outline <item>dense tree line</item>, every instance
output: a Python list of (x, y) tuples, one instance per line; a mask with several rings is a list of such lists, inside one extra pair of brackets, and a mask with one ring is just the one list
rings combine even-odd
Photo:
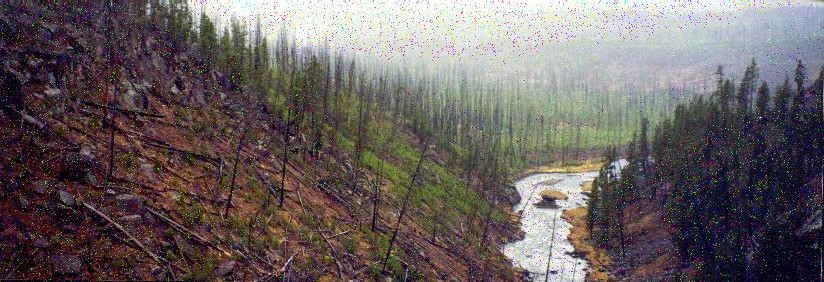
[(799, 60), (791, 83), (789, 77), (772, 92), (766, 82), (759, 83), (758, 67), (753, 59), (737, 83), (725, 76), (723, 67), (717, 70), (717, 90), (709, 97), (698, 97), (688, 104), (678, 106), (671, 117), (661, 120), (649, 145), (646, 139), (646, 121), (642, 121), (641, 134), (629, 149), (626, 166), (617, 178), (612, 168), (615, 152), (607, 156), (608, 161), (595, 183), (590, 205), (589, 227), (599, 245), (624, 253), (624, 207), (631, 203), (650, 202), (659, 207), (674, 230), (673, 238), (682, 266), (696, 270), (700, 280), (715, 280), (814, 281), (819, 278), (820, 254), (814, 245), (818, 242), (820, 229), (811, 228), (815, 219), (820, 220), (824, 134), (822, 123), (822, 86), (824, 82), (824, 68), (815, 81), (809, 84), (806, 67)]

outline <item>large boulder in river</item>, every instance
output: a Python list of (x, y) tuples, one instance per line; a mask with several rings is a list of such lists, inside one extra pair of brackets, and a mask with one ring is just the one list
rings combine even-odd
[(543, 191), (539, 194), (541, 197), (542, 201), (536, 204), (536, 206), (544, 208), (552, 208), (557, 207), (556, 200), (564, 200), (569, 199), (567, 195), (561, 192), (554, 190), (548, 189)]
[(506, 184), (501, 186), (499, 190), (500, 190), (501, 195), (509, 204), (514, 206), (515, 205), (521, 202), (521, 197), (515, 186), (510, 184)]

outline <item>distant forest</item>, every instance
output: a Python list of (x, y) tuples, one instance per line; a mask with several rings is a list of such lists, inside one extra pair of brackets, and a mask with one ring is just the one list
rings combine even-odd
[(251, 85), (270, 114), (285, 116), (288, 112), (293, 120), (321, 146), (340, 142), (336, 137), (341, 129), (368, 130), (370, 119), (387, 118), (395, 124), (408, 124), (419, 131), (436, 133), (438, 145), (453, 148), (453, 160), (474, 160), (481, 147), (499, 147), (507, 166), (515, 169), (550, 162), (569, 162), (585, 158), (585, 151), (610, 145), (626, 144), (637, 127), (640, 116), (647, 116), (654, 121), (693, 94), (671, 88), (659, 96), (631, 86), (603, 88), (587, 82), (555, 76), (540, 82), (506, 77), (489, 77), (484, 70), (468, 70), (456, 65), (425, 67), (386, 63), (378, 59), (335, 52), (326, 45), (300, 47), (286, 29), (280, 28), (277, 37), (271, 40), (265, 36), (269, 32), (259, 18), (252, 28), (234, 18), (220, 31), (213, 19), (201, 12), (199, 20), (192, 19), (192, 12), (186, 1), (174, 1), (166, 8), (150, 1), (148, 17), (158, 17), (158, 24), (174, 35), (177, 49), (194, 42), (207, 56), (205, 69), (214, 67), (224, 74), (226, 83), (236, 87)]

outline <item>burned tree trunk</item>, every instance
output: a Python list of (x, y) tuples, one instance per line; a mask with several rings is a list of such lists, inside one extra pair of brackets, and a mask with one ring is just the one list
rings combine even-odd
[(222, 175), (224, 163), (222, 156), (219, 160), (218, 168), (217, 183), (216, 187), (216, 191), (219, 191), (222, 184)]
[(371, 227), (373, 233), (376, 229), (377, 221), (378, 213), (377, 215), (378, 209), (379, 197), (380, 185), (380, 181), (378, 180), (374, 187), (373, 204), (372, 218)]
[(282, 165), (281, 172), (281, 180), (279, 192), (279, 207), (283, 206), (284, 199), (285, 185), (285, 181), (287, 168), (288, 158), (289, 136), (289, 117), (287, 112), (287, 118), (286, 127), (283, 136), (284, 136), (283, 153), (281, 161)]
[(404, 196), (402, 205), (397, 222), (393, 231), (385, 257), (383, 262), (382, 271), (383, 274), (386, 270), (387, 263), (392, 250), (393, 245), (397, 237), (402, 221), (407, 209), (409, 200), (415, 184), (415, 180), (418, 176), (429, 144), (429, 138), (425, 142), (421, 152), (421, 156), (420, 157), (414, 173), (411, 178), (410, 184)]
[(227, 219), (228, 217), (234, 190), (235, 189), (235, 185), (237, 170), (238, 165), (240, 161), (239, 155), (242, 148), (243, 142), (247, 131), (245, 129), (239, 138), (235, 156), (235, 161), (233, 171), (229, 195), (227, 201), (224, 215)]

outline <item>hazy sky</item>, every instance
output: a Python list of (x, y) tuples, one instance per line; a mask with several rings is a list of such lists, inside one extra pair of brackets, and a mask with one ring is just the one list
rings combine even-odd
[(619, 40), (636, 40), (663, 30), (722, 24), (734, 20), (739, 11), (750, 9), (769, 9), (776, 6), (797, 5), (821, 5), (822, 1), (812, 2), (784, 1), (649, 1), (610, 0), (606, 1), (507, 1), (503, 3), (492, 3), (476, 1), (426, 1), (416, 2), (378, 1), (302, 1), (237, 0), (231, 1), (204, 1), (208, 13), (225, 19), (233, 15), (246, 20), (261, 16), (265, 24), (275, 30), (284, 23), (300, 41), (308, 38), (316, 42), (327, 37), (334, 48), (343, 51), (355, 51), (386, 58), (410, 57), (415, 59), (449, 57), (466, 60), (483, 56), (506, 57), (530, 55), (534, 50), (554, 43), (578, 39), (591, 41), (595, 44)]
[[(766, 80), (774, 83), (798, 58), (810, 62), (814, 70), (822, 64), (824, 49), (824, 17), (817, 11), (824, 11), (824, 1), (682, 0), (677, 1), (625, 0), (594, 1), (590, 0), (550, 1), (430, 1), (292, 1), (252, 0), (210, 1), (192, 0), (197, 14), (202, 6), (221, 26), (234, 16), (252, 26), (259, 15), (272, 40), (283, 25), (301, 43), (327, 41), (334, 50), (380, 59), (440, 67), (442, 62), (454, 62), (484, 75), (522, 79), (542, 79), (553, 73), (579, 77), (587, 76), (610, 83), (656, 80), (661, 85), (706, 82), (720, 63), (738, 71), (754, 57), (762, 63)], [(782, 9), (789, 6), (816, 8), (789, 11)]]

